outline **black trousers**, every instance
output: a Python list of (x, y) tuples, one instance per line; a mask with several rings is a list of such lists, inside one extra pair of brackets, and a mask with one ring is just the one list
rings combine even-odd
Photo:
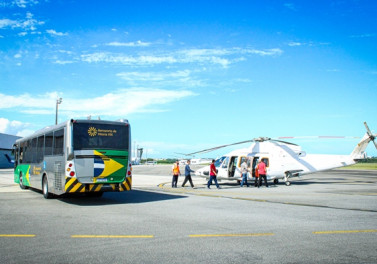
[(267, 179), (265, 174), (260, 174), (259, 177), (259, 186), (263, 185), (262, 184), (262, 178), (264, 180), (266, 188), (267, 186), (268, 188), (268, 184)]
[(255, 187), (259, 187), (260, 185), (259, 177), (255, 177), (254, 187), (255, 185)]
[(172, 187), (177, 187), (178, 177), (178, 175), (173, 175), (172, 182)]
[(182, 187), (184, 187), (187, 182), (188, 181), (189, 181), (192, 188), (194, 187), (192, 180), (191, 175), (187, 175), (189, 176), (185, 176), (185, 178), (182, 184)]

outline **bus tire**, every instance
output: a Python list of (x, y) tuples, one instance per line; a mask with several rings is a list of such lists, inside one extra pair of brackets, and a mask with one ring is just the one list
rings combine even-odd
[(45, 199), (49, 199), (53, 196), (49, 193), (48, 188), (48, 180), (46, 175), (43, 176), (42, 185), (42, 192)]
[(19, 179), (19, 185), (21, 189), (28, 189), (28, 187), (23, 184), (23, 179), (22, 172), (20, 172)]

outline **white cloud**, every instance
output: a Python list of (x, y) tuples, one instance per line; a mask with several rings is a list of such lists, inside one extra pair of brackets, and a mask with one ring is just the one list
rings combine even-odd
[(0, 109), (6, 109), (19, 107), (22, 108), (24, 107), (29, 108), (43, 108), (50, 103), (52, 109), (55, 106), (54, 103), (57, 97), (58, 99), (58, 93), (54, 92), (55, 93), (48, 93), (41, 95), (31, 95), (26, 93), (24, 94), (15, 96), (11, 95), (1, 94), (0, 92), (0, 98), (2, 98), (2, 100), (0, 100)]
[(242, 50), (243, 53), (254, 54), (262, 56), (279, 56), (284, 52), (281, 49), (277, 48), (273, 49), (267, 49), (263, 50), (251, 49), (246, 49)]
[(29, 12), (26, 13), (26, 18), (24, 19), (13, 20), (5, 18), (6, 19), (0, 19), (0, 29), (11, 28), (11, 29), (15, 29), (19, 28), (23, 30), (30, 31), (34, 31), (38, 28), (36, 27), (42, 25), (46, 22), (40, 21), (39, 21), (33, 18), (33, 14)]
[(173, 63), (178, 62), (174, 57), (170, 56), (142, 56), (136, 57), (119, 54), (115, 54), (103, 52), (96, 53), (89, 54), (81, 55), (81, 60), (90, 63), (98, 63), (102, 62), (109, 63), (114, 63), (128, 65), (152, 65), (166, 63)]
[(126, 72), (118, 73), (117, 76), (125, 80), (130, 81), (162, 81), (173, 78), (187, 78), (191, 75), (189, 70), (185, 70), (183, 71), (171, 72), (167, 73), (149, 72)]
[(68, 34), (69, 33), (56, 32), (55, 30), (49, 29), (51, 30), (46, 30), (47, 33), (54, 36), (67, 36)]
[(52, 63), (64, 65), (66, 64), (70, 64), (74, 63), (74, 61), (68, 60), (65, 61), (61, 60), (57, 60)]
[(121, 54), (122, 53), (99, 52), (81, 55), (81, 60), (90, 63), (110, 63), (137, 66), (151, 66), (159, 64), (188, 64), (195, 63), (204, 64), (219, 65), (225, 68), (231, 64), (240, 61), (245, 60), (245, 58), (240, 56), (249, 54), (263, 56), (279, 56), (284, 52), (279, 48), (271, 49), (262, 50), (252, 49), (231, 48), (233, 49), (191, 49), (181, 50), (160, 55), (143, 55), (137, 56)]
[(331, 44), (328, 42), (312, 42), (314, 41), (302, 42), (292, 41), (287, 44), (287, 45), (291, 47), (298, 47), (303, 46), (307, 47), (320, 46), (326, 46)]
[(56, 92), (39, 95), (21, 94), (23, 95), (10, 95), (0, 94), (0, 98), (4, 98), (0, 102), (0, 109), (13, 109), (23, 113), (43, 115), (50, 115), (55, 113), (56, 98), (63, 97), (63, 102), (59, 107), (59, 113), (64, 115), (68, 118), (73, 116), (78, 117), (85, 117), (89, 115), (112, 116), (125, 116), (132, 113), (155, 112), (167, 111), (163, 108), (158, 108), (170, 103), (188, 97), (197, 95), (191, 91), (185, 90), (148, 89), (146, 88), (133, 88), (131, 89), (123, 89), (108, 93), (101, 96), (93, 97), (87, 97), (82, 99), (70, 98)]
[(16, 7), (14, 6), (21, 8), (27, 8), (28, 6), (32, 6), (37, 4), (40, 2), (37, 0), (17, 0), (9, 1), (9, 0), (5, 2), (0, 2), (0, 7)]
[(30, 125), (30, 124), (19, 122), (21, 121), (11, 121), (5, 118), (0, 118), (0, 132), (3, 133), (20, 136), (24, 136), (31, 133), (33, 131), (26, 129), (31, 126)]
[(14, 20), (6, 19), (0, 19), (0, 28), (13, 27), (18, 24), (18, 22)]
[(299, 42), (290, 42), (289, 41), (288, 46), (294, 47), (297, 46), (300, 46), (305, 45), (303, 43)]
[(116, 75), (125, 81), (131, 86), (146, 86), (150, 87), (159, 88), (158, 87), (166, 89), (166, 87), (179, 87), (183, 88), (194, 87), (201, 87), (205, 85), (202, 80), (199, 80), (191, 76), (191, 71), (187, 70), (181, 70), (183, 71), (169, 72), (135, 72), (137, 71), (129, 72), (121, 72)]
[(180, 100), (186, 97), (195, 96), (193, 92), (185, 90), (179, 91), (175, 90), (153, 89), (139, 88), (134, 88), (130, 89), (124, 89), (98, 97), (78, 100), (76, 99), (67, 99), (67, 107), (62, 105), (61, 109), (70, 111), (75, 113), (87, 115), (116, 116), (125, 116), (132, 113), (153, 112), (158, 112), (165, 111), (165, 109), (153, 109), (150, 107), (162, 106), (174, 101)]
[(147, 42), (138, 41), (136, 42), (130, 42), (126, 43), (118, 42), (113, 42), (105, 44), (105, 45), (109, 46), (124, 47), (146, 47), (151, 45), (151, 43)]

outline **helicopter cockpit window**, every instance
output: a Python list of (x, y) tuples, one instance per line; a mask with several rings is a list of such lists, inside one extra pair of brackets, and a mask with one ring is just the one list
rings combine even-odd
[(229, 157), (226, 157), (223, 161), (221, 167), (223, 168), (227, 168), (229, 163)]
[(220, 158), (215, 161), (215, 167), (218, 167), (222, 164), (223, 160), (227, 157), (224, 156)]

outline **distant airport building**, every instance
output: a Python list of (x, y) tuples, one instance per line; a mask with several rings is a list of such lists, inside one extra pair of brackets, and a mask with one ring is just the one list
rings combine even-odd
[(12, 168), (13, 166), (13, 161), (14, 157), (11, 153), (12, 147), (15, 141), (21, 137), (0, 133), (0, 169), (5, 168)]

